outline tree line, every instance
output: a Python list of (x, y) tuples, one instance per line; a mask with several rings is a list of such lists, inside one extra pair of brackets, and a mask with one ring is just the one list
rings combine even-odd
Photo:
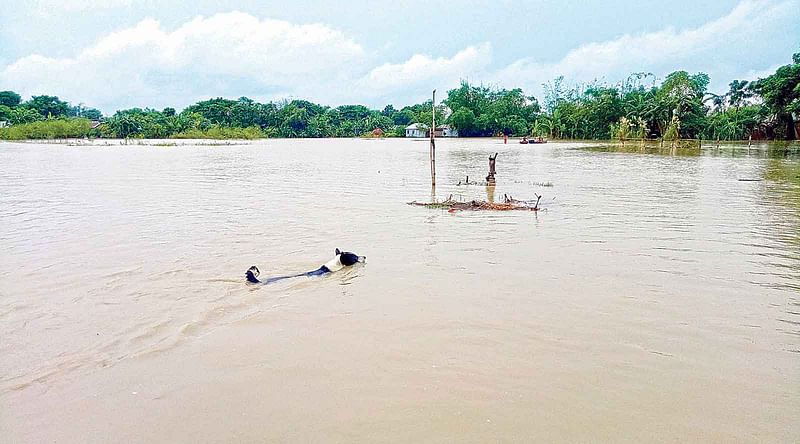
[[(437, 123), (446, 123), (457, 129), (461, 136), (528, 135), (571, 139), (690, 138), (737, 140), (749, 138), (797, 140), (797, 120), (800, 115), (800, 56), (798, 52), (790, 63), (780, 67), (770, 76), (755, 81), (733, 80), (725, 93), (715, 94), (708, 91), (710, 79), (707, 74), (676, 71), (668, 75), (659, 83), (651, 73), (635, 73), (617, 84), (597, 82), (568, 87), (561, 76), (545, 84), (542, 103), (518, 89), (501, 89), (462, 82), (436, 107)], [(391, 104), (379, 111), (360, 105), (326, 106), (303, 100), (260, 103), (245, 97), (236, 100), (219, 98), (197, 102), (178, 113), (173, 107), (162, 110), (135, 108), (118, 111), (106, 118), (97, 109), (71, 105), (55, 96), (34, 96), (24, 103), (14, 91), (1, 91), (0, 97), (0, 139), (22, 139), (88, 137), (117, 138), (177, 138), (356, 137), (370, 134), (377, 128), (386, 136), (403, 136), (405, 127), (413, 122), (426, 127), (432, 117), (432, 101), (396, 109)]]

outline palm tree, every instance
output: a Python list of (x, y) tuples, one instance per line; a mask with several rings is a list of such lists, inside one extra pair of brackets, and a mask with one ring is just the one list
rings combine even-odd
[(728, 97), (727, 93), (723, 95), (714, 94), (709, 92), (710, 93), (706, 93), (706, 97), (704, 98), (703, 103), (711, 102), (713, 106), (713, 109), (715, 112), (724, 111), (724, 107)]

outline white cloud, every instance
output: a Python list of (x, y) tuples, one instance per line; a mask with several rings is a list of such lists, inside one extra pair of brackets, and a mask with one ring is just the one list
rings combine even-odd
[(775, 73), (777, 69), (784, 65), (790, 63), (788, 61), (784, 63), (775, 64), (765, 69), (759, 70), (750, 69), (742, 76), (742, 80), (746, 80), (753, 81), (767, 77)]
[(75, 103), (80, 101), (108, 112), (131, 106), (185, 106), (201, 99), (216, 96), (236, 97), (246, 95), (261, 100), (296, 97), (333, 104), (363, 102), (377, 106), (383, 101), (396, 103), (425, 94), (433, 88), (456, 84), (460, 79), (483, 71), (491, 62), (491, 47), (488, 43), (468, 47), (449, 57), (434, 57), (418, 54), (399, 64), (386, 63), (369, 70), (368, 56), (359, 44), (339, 31), (321, 24), (299, 25), (277, 20), (259, 19), (243, 12), (228, 12), (194, 19), (173, 30), (165, 30), (157, 19), (145, 19), (134, 26), (108, 34), (73, 57), (55, 58), (34, 54), (20, 59), (0, 70), (0, 84), (24, 95), (53, 94)]
[(447, 85), (456, 83), (461, 79), (480, 73), (489, 66), (491, 59), (491, 46), (488, 42), (477, 46), (470, 46), (458, 52), (450, 58), (444, 57), (435, 58), (425, 55), (414, 55), (403, 63), (395, 64), (386, 63), (371, 70), (358, 81), (359, 85), (374, 94), (382, 95), (407, 89), (424, 87), (425, 90), (434, 89), (438, 85)]
[[(727, 15), (692, 29), (671, 28), (635, 35), (625, 34), (609, 41), (588, 43), (572, 50), (558, 61), (546, 62), (527, 57), (501, 67), (492, 64), (493, 47), (489, 42), (467, 47), (451, 55), (415, 54), (400, 62), (386, 62), (392, 47), (366, 51), (357, 41), (342, 32), (324, 24), (296, 24), (279, 20), (261, 19), (247, 13), (231, 12), (193, 19), (173, 29), (166, 29), (158, 20), (146, 19), (133, 26), (107, 35), (71, 56), (58, 58), (32, 54), (0, 67), (0, 89), (12, 89), (26, 96), (37, 94), (54, 94), (74, 103), (83, 102), (107, 112), (130, 106), (181, 107), (212, 96), (238, 97), (244, 95), (260, 100), (303, 98), (328, 104), (359, 103), (380, 107), (389, 102), (399, 106), (426, 99), (433, 88), (443, 93), (464, 78), (508, 88), (521, 87), (529, 94), (541, 95), (541, 84), (563, 74), (569, 82), (585, 82), (600, 78), (617, 82), (632, 72), (649, 71), (659, 76), (676, 69), (703, 70), (725, 84), (734, 78), (751, 78), (767, 72), (748, 71), (751, 53), (770, 44), (767, 36), (782, 32), (799, 16), (798, 0), (744, 0)], [(110, 0), (114, 4), (126, 6), (130, 0)], [(81, 2), (66, 3), (71, 8), (81, 7)], [(769, 57), (762, 67), (775, 63)]]
[(728, 52), (725, 60), (716, 50), (724, 48), (748, 47), (747, 41), (763, 33), (771, 24), (796, 6), (795, 1), (743, 0), (729, 14), (693, 29), (677, 30), (671, 27), (655, 32), (633, 35), (624, 35), (610, 41), (589, 43), (571, 51), (559, 61), (552, 63), (541, 63), (529, 58), (521, 59), (498, 71), (494, 78), (500, 84), (522, 85), (526, 90), (538, 92), (542, 83), (562, 75), (569, 81), (586, 82), (604, 77), (616, 80), (632, 72), (651, 71), (658, 75), (661, 69), (669, 71), (677, 69), (686, 63), (702, 60), (711, 68), (716, 64), (747, 63), (741, 52), (732, 55)]
[(68, 100), (82, 101), (109, 111), (123, 106), (176, 104), (182, 106), (192, 102), (202, 95), (229, 95), (236, 86), (244, 86), (241, 93), (264, 94), (290, 93), (305, 84), (325, 83), (330, 79), (359, 68), (363, 58), (363, 48), (339, 31), (320, 24), (299, 25), (277, 20), (262, 20), (242, 12), (230, 12), (207, 17), (197, 17), (173, 31), (163, 30), (157, 20), (145, 19), (133, 27), (107, 35), (72, 58), (53, 58), (37, 55), (23, 57), (0, 71), (0, 83), (27, 95), (36, 94), (57, 94)]

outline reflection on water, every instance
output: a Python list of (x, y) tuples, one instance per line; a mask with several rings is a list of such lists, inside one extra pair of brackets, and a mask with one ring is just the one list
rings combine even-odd
[[(800, 233), (800, 157), (795, 146), (753, 145), (662, 148), (638, 145), (555, 143), (533, 147), (492, 140), (443, 140), (438, 144), (437, 187), (431, 187), (427, 143), (391, 140), (267, 140), (239, 146), (135, 147), (78, 147), (0, 143), (0, 401), (21, 408), (9, 427), (28, 442), (81, 434), (80, 422), (48, 420), (46, 388), (60, 401), (71, 400), (83, 383), (111, 402), (119, 393), (103, 374), (127, 381), (145, 374), (164, 385), (159, 402), (183, 402), (161, 411), (164, 416), (194, 406), (237, 406), (252, 418), (270, 410), (261, 427), (239, 429), (253, 440), (315, 440), (316, 435), (270, 435), (270, 430), (303, 429), (300, 417), (310, 413), (324, 430), (343, 430), (342, 440), (360, 440), (402, 429), (409, 441), (452, 436), (463, 431), (490, 440), (518, 441), (558, 424), (554, 440), (614, 440), (613, 431), (663, 433), (675, 440), (715, 436), (721, 441), (788, 441), (799, 432), (793, 413), (800, 407)], [(292, 280), (254, 289), (243, 284), (243, 271), (255, 263), (266, 277), (308, 270), (326, 262), (337, 247), (370, 257), (368, 265), (322, 278)], [(455, 199), (492, 201), (506, 194), (525, 200), (541, 193), (544, 212), (449, 212), (408, 206), (406, 201), (442, 200), (452, 194)], [(208, 388), (209, 381), (188, 361), (196, 347), (221, 370), (214, 389), (182, 392), (187, 381)], [(87, 403), (109, 428), (125, 415), (152, 410), (116, 403), (113, 410)], [(497, 151), (497, 186), (457, 184), (487, 176), (487, 157)], [(173, 419), (161, 431), (182, 423), (203, 434), (220, 423)], [(504, 435), (481, 429), (489, 418), (500, 422)], [(346, 411), (372, 415), (365, 423)], [(261, 394), (257, 403), (246, 399), (249, 392)], [(342, 398), (350, 410), (329, 403)], [(591, 428), (600, 435), (574, 434)], [(280, 415), (284, 402), (295, 408)]]
[[(607, 143), (584, 147), (585, 151), (603, 153), (648, 154), (687, 157), (723, 157), (761, 160), (748, 168), (744, 160), (738, 166), (739, 173), (737, 178), (739, 182), (765, 182), (754, 186), (756, 191), (752, 196), (731, 190), (728, 199), (744, 208), (762, 213), (761, 220), (748, 226), (749, 237), (743, 237), (741, 244), (750, 247), (761, 247), (747, 263), (752, 267), (746, 270), (749, 283), (770, 288), (782, 289), (788, 292), (784, 315), (777, 318), (786, 325), (776, 327), (778, 331), (791, 335), (800, 336), (800, 320), (796, 319), (800, 311), (800, 300), (796, 297), (800, 289), (800, 144), (789, 142), (763, 143), (750, 146), (740, 142), (716, 145), (712, 142), (701, 147), (688, 143), (674, 147), (665, 147), (653, 145)], [(800, 349), (795, 345), (789, 345), (786, 350), (800, 353)]]
[(495, 201), (495, 193), (496, 185), (492, 184), (486, 186), (486, 201), (490, 203), (494, 203)]
[(596, 152), (606, 152), (652, 154), (672, 156), (696, 156), (777, 158), (791, 160), (800, 159), (800, 143), (794, 142), (754, 142), (750, 144), (746, 142), (723, 142), (719, 144), (712, 141), (703, 141), (701, 146), (699, 141), (681, 141), (674, 144), (649, 141), (645, 143), (632, 141), (623, 145), (618, 142), (589, 143), (581, 149)]
[[(789, 161), (772, 156), (766, 163), (763, 176), (767, 184), (762, 190), (764, 200), (779, 208), (779, 210), (769, 215), (770, 221), (759, 229), (764, 243), (772, 245), (778, 244), (787, 246), (783, 248), (775, 248), (763, 257), (775, 271), (774, 275), (778, 276), (777, 282), (770, 281), (768, 285), (787, 289), (794, 292), (788, 298), (785, 314), (779, 319), (785, 324), (778, 329), (788, 334), (800, 336), (800, 287), (800, 236), (800, 187), (800, 161)], [(792, 351), (800, 354), (800, 347), (793, 346)]]

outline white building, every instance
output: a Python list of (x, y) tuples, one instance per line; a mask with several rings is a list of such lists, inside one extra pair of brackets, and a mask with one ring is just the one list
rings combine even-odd
[[(415, 123), (410, 125), (405, 128), (405, 137), (418, 138), (427, 138), (430, 134), (427, 126)], [(446, 124), (444, 125), (440, 125), (436, 127), (435, 136), (438, 137), (458, 137), (458, 130)]]
[(428, 137), (429, 135), (427, 127), (415, 123), (410, 125), (405, 128), (405, 137), (409, 137), (424, 138)]
[(445, 124), (446, 125), (441, 125), (436, 128), (436, 137), (458, 137), (458, 129), (453, 128), (449, 125)]

